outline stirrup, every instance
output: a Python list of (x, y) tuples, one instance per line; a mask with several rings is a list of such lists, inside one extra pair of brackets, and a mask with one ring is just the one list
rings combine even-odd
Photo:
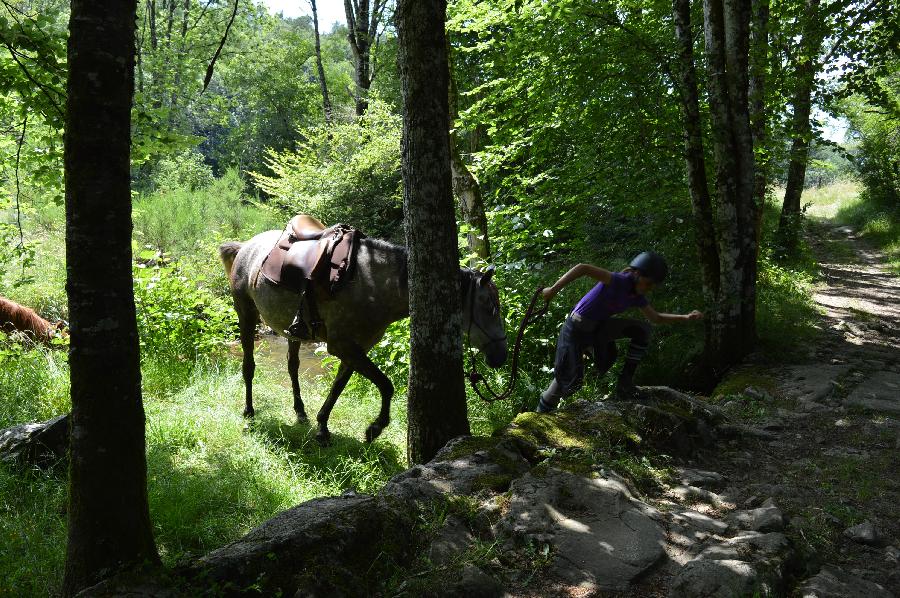
[(292, 322), (284, 332), (288, 337), (298, 340), (307, 340), (311, 338), (310, 329), (302, 318), (302, 310), (299, 309)]

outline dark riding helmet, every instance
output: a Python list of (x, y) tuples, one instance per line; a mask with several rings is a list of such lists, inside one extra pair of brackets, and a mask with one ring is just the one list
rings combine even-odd
[(662, 283), (666, 278), (668, 271), (668, 266), (664, 258), (659, 254), (652, 252), (642, 252), (631, 261), (630, 267), (639, 271), (642, 275), (647, 277), (657, 283)]

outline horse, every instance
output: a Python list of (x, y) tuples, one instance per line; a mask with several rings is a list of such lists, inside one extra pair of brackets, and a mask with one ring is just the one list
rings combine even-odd
[[(298, 310), (300, 295), (273, 283), (259, 273), (265, 258), (278, 241), (282, 231), (268, 230), (243, 243), (227, 242), (220, 246), (219, 253), (225, 269), (238, 318), (242, 353), (242, 373), (245, 386), (245, 417), (253, 417), (252, 382), (255, 370), (254, 345), (256, 326), (260, 318), (279, 335), (288, 338), (287, 364), (292, 388), (294, 407), (298, 422), (308, 421), (301, 396), (298, 378), (300, 342), (325, 341), (328, 353), (338, 358), (340, 363), (328, 395), (317, 415), (317, 441), (324, 446), (330, 442), (327, 419), (353, 373), (357, 372), (373, 383), (380, 393), (381, 405), (378, 415), (365, 431), (366, 443), (372, 442), (389, 423), (389, 409), (394, 390), (392, 382), (366, 354), (382, 338), (389, 324), (409, 316), (409, 298), (406, 248), (381, 240), (365, 237), (360, 240), (352, 276), (345, 286), (332, 295), (311, 289), (306, 292), (315, 292), (317, 308), (324, 325), (313, 339), (300, 341), (285, 333)], [(505, 363), (507, 355), (507, 339), (497, 290), (492, 280), (494, 270), (491, 266), (485, 273), (462, 267), (458, 274), (463, 308), (463, 328), (470, 344), (482, 353), (488, 366), (496, 369)], [(317, 220), (308, 217), (309, 221), (324, 228)]]

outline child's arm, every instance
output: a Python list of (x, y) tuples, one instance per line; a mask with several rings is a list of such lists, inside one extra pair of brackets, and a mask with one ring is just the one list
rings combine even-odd
[(655, 324), (678, 322), (694, 320), (699, 320), (703, 318), (703, 314), (699, 310), (694, 310), (687, 314), (680, 314), (658, 313), (650, 304), (640, 308), (646, 318), (651, 322)]
[(553, 285), (542, 290), (542, 296), (546, 301), (550, 301), (560, 290), (573, 281), (583, 276), (589, 276), (601, 282), (609, 283), (612, 275), (610, 271), (588, 264), (578, 264), (572, 268), (566, 273)]

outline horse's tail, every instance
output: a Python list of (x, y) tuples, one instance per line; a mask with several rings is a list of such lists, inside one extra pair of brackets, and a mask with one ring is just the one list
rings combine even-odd
[(219, 246), (219, 256), (224, 266), (226, 275), (229, 281), (230, 286), (233, 286), (232, 271), (233, 266), (236, 256), (242, 245), (240, 242), (226, 242)]

